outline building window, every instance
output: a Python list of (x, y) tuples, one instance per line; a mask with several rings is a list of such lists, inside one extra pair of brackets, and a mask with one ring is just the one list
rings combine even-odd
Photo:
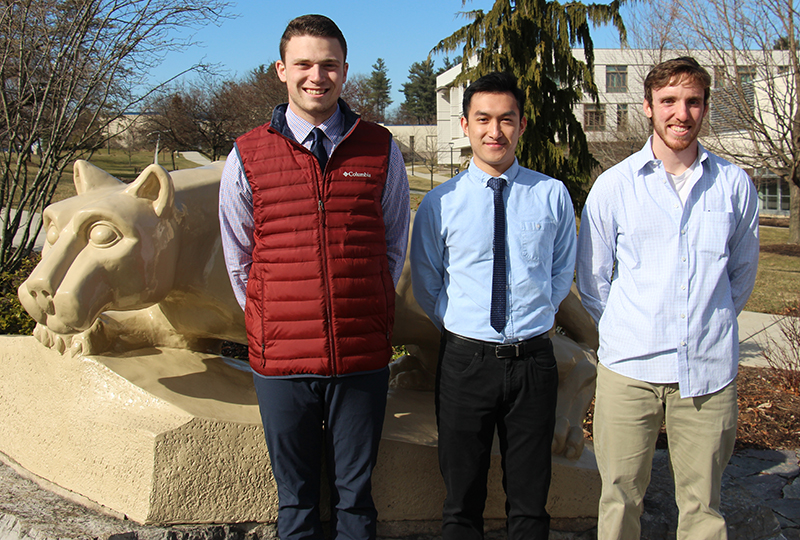
[(752, 83), (756, 76), (756, 66), (737, 66), (737, 77), (739, 84), (745, 84)]
[(775, 176), (761, 179), (758, 183), (759, 197), (761, 201), (760, 209), (768, 214), (788, 215), (790, 198), (788, 186)]
[(584, 122), (583, 126), (585, 131), (605, 131), (605, 109), (604, 105), (586, 104), (584, 106)]
[(624, 93), (628, 91), (627, 78), (627, 65), (606, 65), (606, 93)]
[(628, 126), (628, 104), (617, 104), (617, 128), (619, 131), (623, 131), (627, 130)]
[(723, 88), (727, 86), (727, 70), (725, 66), (714, 66), (714, 88)]

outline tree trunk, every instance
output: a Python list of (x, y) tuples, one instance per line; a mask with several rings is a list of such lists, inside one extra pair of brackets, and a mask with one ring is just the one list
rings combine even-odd
[(788, 183), (790, 187), (790, 201), (789, 238), (788, 242), (792, 244), (800, 244), (800, 187), (793, 181), (789, 181)]

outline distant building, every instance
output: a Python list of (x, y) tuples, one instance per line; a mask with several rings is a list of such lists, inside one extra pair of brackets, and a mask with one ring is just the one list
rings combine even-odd
[[(638, 150), (650, 134), (650, 124), (642, 110), (644, 78), (653, 66), (659, 62), (687, 54), (683, 52), (635, 49), (594, 49), (594, 72), (598, 93), (597, 102), (587, 97), (575, 107), (574, 114), (580, 122), (596, 156), (602, 162), (611, 163)], [(769, 51), (771, 57), (759, 64), (744, 64), (741, 59), (763, 57), (764, 51), (745, 51), (751, 54), (739, 54), (740, 66), (733, 62), (733, 56), (717, 58), (709, 51), (694, 51), (690, 54), (709, 70), (712, 77), (712, 104), (701, 138), (707, 146), (722, 145), (727, 149), (736, 148), (740, 155), (751, 155), (754, 144), (736, 110), (739, 103), (746, 103), (751, 110), (758, 106), (765, 117), (780, 118), (782, 112), (773, 110), (767, 96), (767, 88), (774, 88), (776, 81), (788, 76), (788, 53), (784, 51)], [(461, 106), (464, 87), (452, 85), (461, 68), (460, 64), (437, 76), (437, 125), (439, 160), (440, 164), (454, 163), (460, 167), (472, 157), (469, 142), (460, 128)], [(745, 167), (759, 188), (760, 206), (763, 214), (789, 215), (789, 188), (785, 180), (767, 169)], [(573, 49), (574, 58), (585, 61), (584, 49)], [(608, 151), (614, 159), (604, 160), (597, 154)], [(795, 107), (790, 100), (786, 107)]]
[(403, 154), (405, 161), (411, 161), (413, 155), (415, 160), (418, 162), (424, 159), (429, 159), (436, 151), (438, 145), (437, 140), (437, 125), (389, 125), (381, 124), (391, 132), (394, 140)]

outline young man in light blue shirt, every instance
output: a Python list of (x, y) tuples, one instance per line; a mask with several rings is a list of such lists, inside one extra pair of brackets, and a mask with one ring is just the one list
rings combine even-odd
[(644, 112), (651, 120), (654, 133), (643, 149), (599, 177), (591, 190), (581, 219), (577, 281), (584, 305), (598, 324), (600, 344), (594, 423), (595, 450), (603, 484), (599, 511), (598, 540), (639, 539), (643, 497), (649, 482), (655, 444), (661, 423), (665, 419), (679, 515), (677, 539), (727, 539), (725, 522), (719, 511), (721, 475), (733, 450), (737, 420), (738, 317), (754, 286), (759, 252), (756, 186), (741, 169), (705, 150), (697, 139), (707, 112), (711, 77), (693, 58), (683, 57), (656, 65), (645, 80)]
[(483, 515), (494, 430), (498, 429), (507, 501), (507, 527), (509, 540), (547, 539), (550, 519), (545, 509), (551, 474), (551, 446), (554, 428), (558, 373), (549, 334), (557, 309), (571, 287), (575, 262), (576, 234), (572, 201), (562, 182), (519, 166), (515, 156), (516, 145), (526, 126), (523, 95), (511, 74), (493, 73), (474, 81), (464, 92), (462, 127), (474, 154), (468, 169), (430, 192), (421, 203), (415, 219), (410, 253), (413, 288), (418, 303), (443, 334), (437, 377), (436, 398), (440, 465), (447, 491), (443, 514), (443, 540), (483, 539)]

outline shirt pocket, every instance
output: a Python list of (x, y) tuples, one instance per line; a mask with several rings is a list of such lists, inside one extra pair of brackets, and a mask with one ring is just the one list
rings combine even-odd
[(734, 215), (732, 212), (720, 211), (706, 211), (702, 213), (697, 234), (697, 247), (699, 252), (705, 256), (716, 260), (728, 257), (728, 242), (732, 235), (734, 227)]
[(556, 234), (556, 223), (551, 219), (544, 219), (537, 221), (533, 221), (521, 222), (520, 238), (522, 254), (525, 260), (537, 263), (552, 258), (554, 241)]

